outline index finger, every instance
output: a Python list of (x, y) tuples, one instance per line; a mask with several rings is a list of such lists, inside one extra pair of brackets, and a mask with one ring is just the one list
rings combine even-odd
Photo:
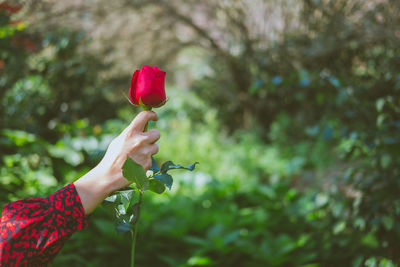
[(157, 121), (158, 119), (158, 115), (153, 111), (142, 111), (133, 119), (128, 128), (130, 128), (131, 131), (138, 131), (143, 132), (146, 124), (151, 120), (153, 121)]

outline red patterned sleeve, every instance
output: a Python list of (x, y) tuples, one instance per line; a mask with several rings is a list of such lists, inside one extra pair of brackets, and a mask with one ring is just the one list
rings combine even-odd
[(46, 198), (32, 198), (19, 200), (5, 205), (3, 211), (0, 223), (0, 266), (47, 266), (62, 247), (64, 243), (74, 232), (83, 228), (87, 227), (87, 219), (81, 201), (73, 183), (72, 183), (57, 191)]

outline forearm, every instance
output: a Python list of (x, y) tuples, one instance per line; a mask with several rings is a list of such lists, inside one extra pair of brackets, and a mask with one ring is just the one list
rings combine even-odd
[(82, 203), (84, 210), (87, 215), (93, 212), (94, 209), (111, 193), (129, 184), (127, 180), (123, 178), (122, 173), (111, 174), (102, 170), (101, 166), (97, 166), (86, 174), (74, 182), (75, 187), (78, 193)]

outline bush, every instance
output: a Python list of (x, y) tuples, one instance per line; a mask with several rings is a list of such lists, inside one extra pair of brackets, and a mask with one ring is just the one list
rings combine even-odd
[[(156, 158), (160, 163), (168, 158), (183, 164), (200, 161), (195, 173), (177, 173), (172, 191), (160, 197), (149, 193), (145, 196), (139, 228), (137, 265), (148, 266), (395, 266), (399, 261), (399, 225), (400, 203), (398, 199), (400, 166), (400, 123), (399, 95), (400, 85), (398, 63), (399, 42), (396, 29), (399, 5), (391, 0), (391, 6), (382, 1), (375, 3), (372, 9), (362, 9), (364, 16), (357, 17), (358, 8), (350, 9), (350, 1), (303, 1), (301, 7), (301, 29), (295, 32), (284, 32), (281, 41), (268, 46), (255, 46), (250, 57), (246, 52), (222, 56), (217, 53), (205, 57), (210, 67), (205, 76), (191, 84), (192, 92), (172, 85), (167, 89), (170, 101), (158, 111), (160, 119), (156, 126), (161, 132), (160, 151)], [(0, 5), (0, 204), (26, 197), (47, 195), (84, 174), (100, 160), (108, 144), (134, 116), (128, 101), (122, 102), (117, 86), (120, 80), (130, 79), (121, 74), (101, 75), (111, 66), (100, 64), (105, 55), (89, 53), (87, 40), (82, 32), (68, 29), (57, 29), (44, 34), (22, 22), (14, 23), (16, 9), (10, 13)], [(91, 217), (88, 228), (74, 235), (54, 261), (53, 266), (77, 265), (129, 265), (130, 237), (117, 235), (110, 214), (100, 207)]]

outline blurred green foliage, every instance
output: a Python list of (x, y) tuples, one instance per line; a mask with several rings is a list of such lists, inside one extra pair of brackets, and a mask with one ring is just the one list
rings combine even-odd
[[(198, 169), (193, 173), (177, 173), (172, 191), (162, 195), (146, 194), (143, 203), (136, 253), (138, 266), (394, 266), (400, 262), (400, 127), (400, 35), (387, 20), (398, 26), (398, 4), (382, 2), (366, 13), (363, 25), (355, 25), (340, 6), (346, 1), (304, 1), (301, 17), (307, 27), (303, 32), (287, 33), (282, 41), (264, 49), (252, 49), (227, 58), (217, 53), (207, 58), (212, 72), (193, 82), (191, 92), (172, 85), (166, 88), (170, 101), (158, 111), (160, 120), (153, 126), (161, 131), (160, 150), (156, 158), (159, 163), (170, 158), (184, 164), (199, 161)], [(108, 77), (100, 74), (113, 66), (101, 63), (103, 55), (92, 54), (83, 32), (65, 28), (41, 33), (22, 21), (12, 22), (17, 12), (1, 7), (0, 14), (0, 204), (26, 197), (45, 196), (80, 177), (100, 160), (110, 141), (130, 122), (136, 111), (126, 102), (117, 98), (119, 81), (130, 77)], [(130, 261), (130, 237), (116, 234), (112, 216), (101, 207), (90, 218), (88, 228), (75, 234), (56, 258), (54, 266), (80, 265), (85, 266), (127, 266)]]

